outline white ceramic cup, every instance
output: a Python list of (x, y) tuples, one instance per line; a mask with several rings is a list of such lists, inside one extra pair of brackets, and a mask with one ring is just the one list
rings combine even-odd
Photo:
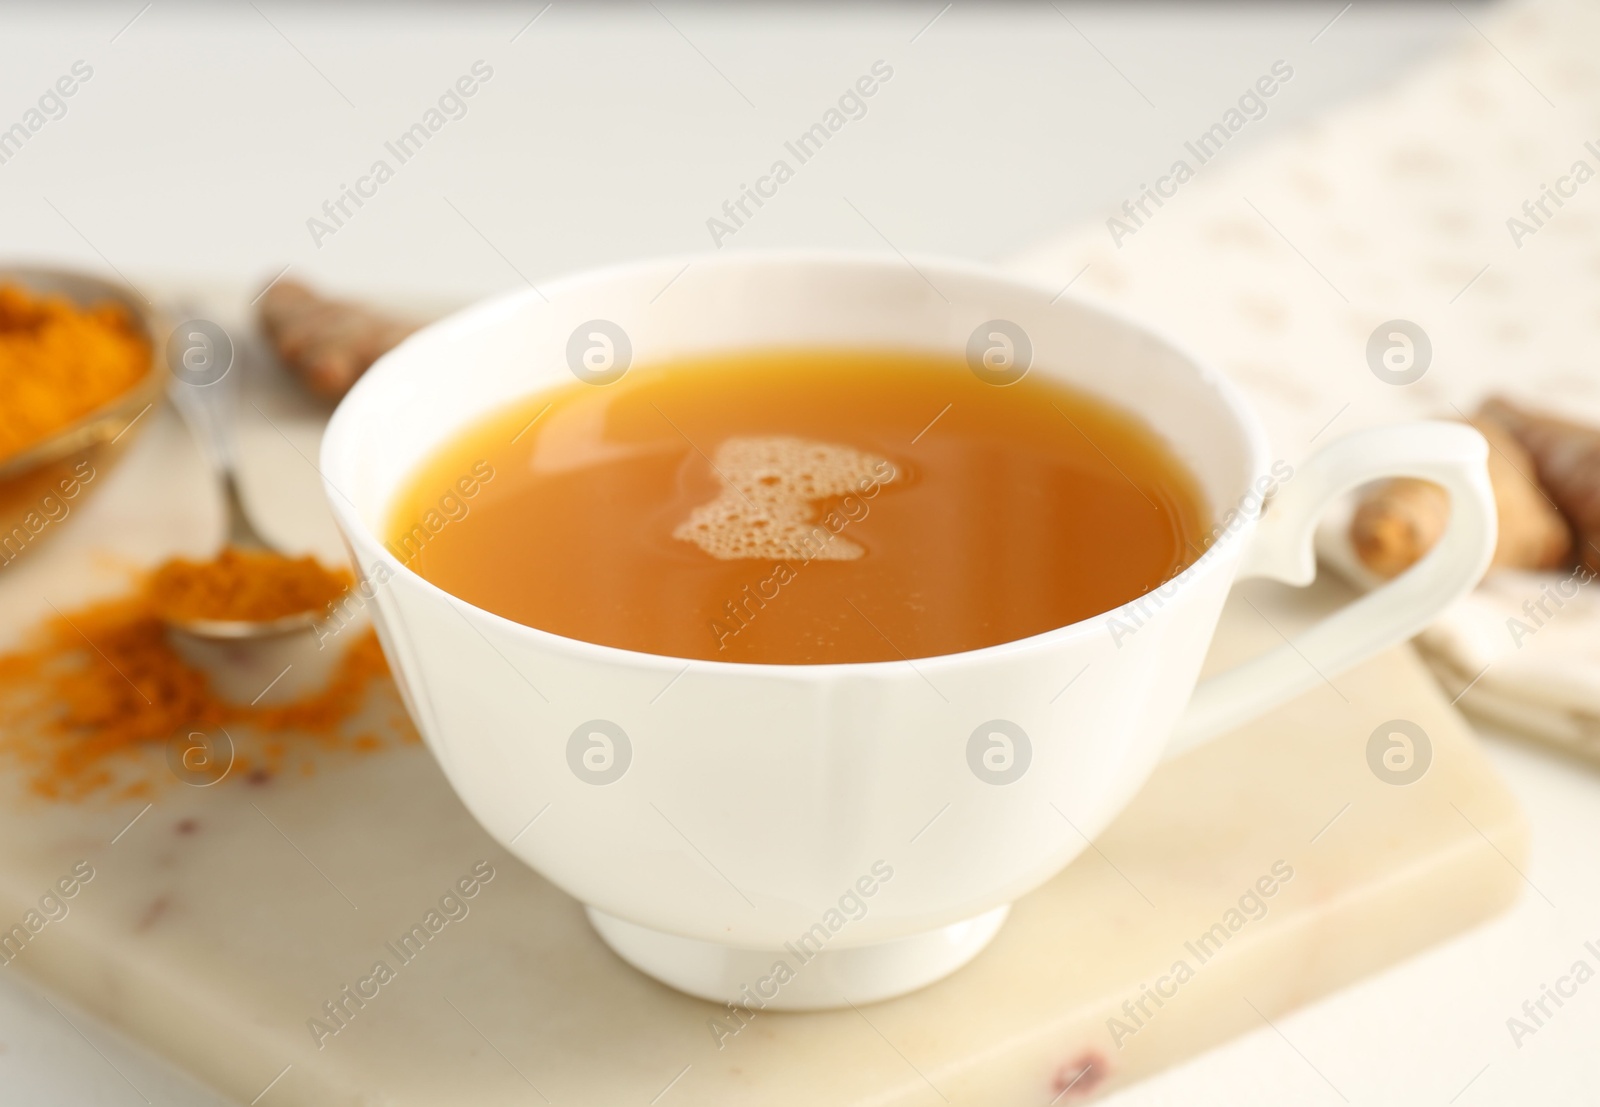
[[(421, 330), (373, 366), (335, 412), (321, 449), (325, 488), (356, 565), (375, 595), (375, 621), (411, 716), (467, 808), (502, 845), (585, 906), (598, 933), (626, 961), (687, 993), (749, 1007), (810, 1008), (881, 999), (928, 984), (971, 960), (996, 933), (1011, 903), (1060, 871), (1118, 813), (1164, 756), (1227, 730), (1414, 633), (1482, 576), (1497, 535), (1483, 439), (1464, 425), (1421, 423), (1355, 433), (1292, 468), (1274, 461), (1254, 414), (1228, 380), (1143, 325), (982, 268), (958, 263), (825, 253), (749, 253), (658, 260), (603, 270), (495, 298)], [(1113, 612), (1015, 642), (911, 662), (793, 665), (684, 661), (568, 639), (501, 618), (450, 596), (405, 568), (383, 542), (390, 505), (419, 461), (475, 419), (540, 390), (696, 352), (811, 346), (977, 353), (980, 372), (1046, 372), (1140, 415), (1192, 466), (1223, 532), (1201, 560), (1163, 587)], [(1449, 490), (1452, 516), (1441, 542), (1420, 564), (1271, 653), (1195, 685), (1225, 597), (1236, 579), (1263, 576), (1302, 585), (1314, 578), (1313, 525), (1330, 500), (1365, 482), (1397, 474), (1431, 479)], [(544, 540), (561, 541), (560, 520), (548, 520)]]

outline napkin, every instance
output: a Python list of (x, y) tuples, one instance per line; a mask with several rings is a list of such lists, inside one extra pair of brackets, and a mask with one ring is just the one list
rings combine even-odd
[[(1337, 436), (1367, 425), (1469, 414), (1489, 392), (1600, 425), (1600, 84), (1600, 6), (1581, 0), (1521, 0), (1461, 17), (1461, 35), (1443, 54), (1390, 87), (1264, 143), (1248, 146), (1250, 117), (1295, 95), (1294, 70), (1316, 66), (1317, 43), (1294, 44), (1233, 102), (1216, 104), (1217, 128), (1174, 144), (1170, 159), (1130, 186), (1125, 204), (1013, 261), (1035, 279), (1149, 319), (1228, 374), (1253, 398), (1279, 456), (1293, 463)], [(1585, 583), (1529, 635), (1512, 624), (1573, 573), (1496, 573), (1421, 636), (1418, 644), (1461, 707), (1503, 725), (1600, 756), (1600, 589)]]

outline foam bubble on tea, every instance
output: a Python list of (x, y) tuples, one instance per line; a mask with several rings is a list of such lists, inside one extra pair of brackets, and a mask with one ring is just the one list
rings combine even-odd
[(817, 519), (816, 504), (834, 498), (846, 498), (834, 519), (848, 520), (862, 509), (852, 509), (847, 498), (870, 494), (896, 478), (895, 466), (888, 460), (847, 446), (786, 436), (731, 437), (718, 448), (711, 462), (724, 487), (715, 499), (697, 507), (673, 532), (673, 537), (690, 542), (720, 560), (804, 558), (808, 560), (854, 560), (864, 555), (863, 547)]

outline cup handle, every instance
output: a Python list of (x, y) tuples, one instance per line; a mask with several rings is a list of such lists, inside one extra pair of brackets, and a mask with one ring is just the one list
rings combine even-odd
[(1355, 432), (1317, 452), (1281, 488), (1261, 518), (1236, 580), (1264, 577), (1299, 586), (1310, 584), (1317, 575), (1313, 541), (1318, 518), (1333, 500), (1363, 483), (1387, 477), (1417, 477), (1443, 486), (1449, 494), (1450, 512), (1447, 528), (1433, 549), (1410, 569), (1263, 655), (1203, 680), (1197, 687), (1165, 753), (1178, 754), (1233, 729), (1378, 652), (1412, 637), (1479, 581), (1492, 559), (1497, 537), (1497, 514), (1487, 471), (1487, 443), (1477, 431), (1458, 423), (1422, 422)]

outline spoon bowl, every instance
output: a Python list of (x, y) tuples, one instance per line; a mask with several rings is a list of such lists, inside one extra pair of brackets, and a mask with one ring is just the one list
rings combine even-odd
[[(213, 692), (234, 704), (253, 707), (272, 707), (313, 695), (327, 686), (342, 650), (326, 649), (313, 621), (270, 634), (260, 628), (290, 620), (274, 620), (267, 623), (215, 623), (224, 633), (214, 633), (209, 626), (197, 632), (188, 623), (168, 622), (167, 639), (185, 661), (206, 673)], [(248, 628), (244, 634), (230, 634), (225, 632), (235, 626)]]
[(320, 612), (306, 611), (269, 620), (165, 619), (169, 628), (200, 638), (221, 641), (243, 641), (281, 637), (285, 635), (314, 631), (321, 621)]

